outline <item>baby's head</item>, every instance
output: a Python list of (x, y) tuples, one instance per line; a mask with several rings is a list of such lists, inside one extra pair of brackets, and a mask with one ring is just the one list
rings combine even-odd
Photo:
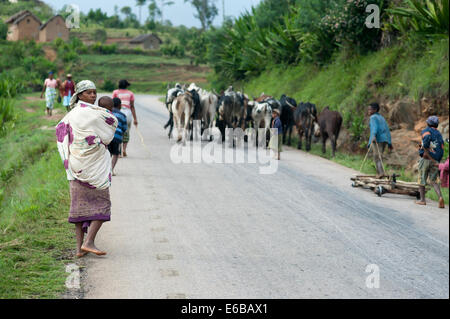
[(114, 110), (113, 109), (113, 104), (114, 106), (113, 100), (112, 98), (105, 96), (104, 96), (99, 99), (98, 104), (99, 106), (104, 108), (110, 111)]

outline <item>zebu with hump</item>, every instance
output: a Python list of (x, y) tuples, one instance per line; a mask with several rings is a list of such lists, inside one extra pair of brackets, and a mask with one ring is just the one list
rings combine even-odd
[(166, 102), (166, 108), (168, 109), (170, 118), (164, 127), (165, 130), (169, 127), (170, 127), (168, 136), (170, 140), (172, 135), (174, 124), (174, 122), (172, 108), (172, 104), (176, 97), (181, 94), (185, 92), (184, 91), (182, 87), (179, 83), (177, 83), (174, 88), (169, 89), (169, 85), (168, 87), (168, 91), (166, 95), (165, 104)]

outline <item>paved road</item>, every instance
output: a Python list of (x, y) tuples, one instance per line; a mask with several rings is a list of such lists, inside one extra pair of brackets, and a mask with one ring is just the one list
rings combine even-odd
[[(332, 298), (449, 298), (449, 215), (447, 210), (438, 210), (436, 203), (424, 208), (415, 206), (412, 198), (386, 194), (381, 200), (371, 192), (350, 187), (350, 177), (356, 172), (326, 160), (292, 149), (284, 152), (276, 175), (260, 175), (257, 164), (174, 164), (169, 157), (174, 142), (169, 142), (162, 127), (167, 119), (167, 112), (156, 96), (138, 95), (136, 104), (143, 141), (133, 129), (128, 158), (119, 161), (111, 192), (113, 206), (112, 221), (104, 225), (98, 236), (98, 247), (109, 251), (105, 258), (87, 256), (86, 298)], [(369, 275), (375, 276), (379, 269), (379, 288), (368, 288), (366, 282)]]

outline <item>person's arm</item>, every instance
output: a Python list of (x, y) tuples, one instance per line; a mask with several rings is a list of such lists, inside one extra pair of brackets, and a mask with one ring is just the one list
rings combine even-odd
[(43, 98), (43, 95), (46, 89), (46, 85), (47, 81), (45, 81), (44, 84), (43, 89), (41, 93), (40, 98)]
[(430, 145), (431, 141), (431, 135), (429, 132), (425, 132), (422, 136), (422, 143), (424, 152), (423, 157), (425, 159), (431, 160), (434, 161), (429, 152)]
[(122, 122), (122, 132), (124, 132), (125, 133), (128, 129), (128, 125), (126, 119), (126, 118), (124, 115), (122, 118), (121, 124)]
[(374, 116), (371, 116), (369, 124), (370, 128), (370, 134), (368, 147), (370, 147), (371, 146), (373, 142), (377, 142), (376, 139), (376, 134), (378, 129), (377, 122)]
[(138, 126), (138, 124), (136, 112), (134, 104), (134, 99), (130, 101), (130, 106), (134, 121), (134, 125), (137, 126)]
[(392, 151), (393, 150), (392, 139), (389, 127), (387, 123), (385, 123), (386, 127), (386, 133), (388, 141), (388, 145), (389, 151)]

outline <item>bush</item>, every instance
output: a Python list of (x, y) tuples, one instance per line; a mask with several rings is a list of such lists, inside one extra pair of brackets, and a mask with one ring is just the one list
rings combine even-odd
[(181, 46), (176, 44), (165, 44), (160, 47), (160, 49), (163, 55), (172, 57), (176, 57), (181, 58), (185, 57), (185, 52), (184, 47)]
[(115, 90), (116, 86), (114, 82), (109, 79), (106, 79), (104, 82), (104, 83), (101, 88), (103, 90), (107, 92), (111, 92)]
[(8, 26), (0, 20), (0, 39), (6, 39), (8, 31)]
[(16, 79), (10, 76), (1, 76), (0, 79), (0, 97), (3, 98), (13, 98), (15, 97), (22, 91), (23, 87), (22, 83)]
[(105, 30), (103, 29), (96, 29), (94, 32), (92, 37), (94, 41), (102, 43), (105, 43), (107, 39), (107, 34)]
[(9, 98), (0, 98), (0, 136), (1, 136), (7, 131), (9, 126), (13, 125), (15, 119), (14, 104), (14, 100), (13, 100)]
[(356, 142), (360, 141), (364, 134), (367, 128), (367, 127), (364, 122), (364, 113), (362, 112), (349, 112), (350, 116), (347, 120), (347, 124), (349, 125), (349, 130), (353, 141)]
[(406, 6), (398, 7), (388, 10), (394, 17), (393, 27), (405, 35), (410, 30), (422, 35), (429, 36), (441, 36), (449, 38), (449, 0), (433, 0), (424, 2), (416, 0), (407, 0), (405, 2)]
[(374, 50), (379, 46), (381, 38), (381, 29), (375, 28), (370, 29), (366, 27), (365, 22), (367, 16), (366, 9), (369, 4), (377, 4), (383, 11), (385, 1), (380, 0), (376, 1), (360, 0), (349, 0), (343, 4), (335, 3), (334, 5), (323, 18), (321, 22), (321, 29), (329, 34), (333, 34), (337, 43), (341, 45), (346, 45), (363, 52)]
[(88, 52), (88, 48), (87, 47), (79, 38), (75, 37), (73, 38), (71, 38), (69, 42), (69, 45), (71, 49), (79, 54), (85, 54)]
[(117, 46), (116, 44), (106, 45), (102, 44), (99, 42), (98, 42), (89, 47), (92, 52), (103, 54), (113, 54), (117, 52)]

